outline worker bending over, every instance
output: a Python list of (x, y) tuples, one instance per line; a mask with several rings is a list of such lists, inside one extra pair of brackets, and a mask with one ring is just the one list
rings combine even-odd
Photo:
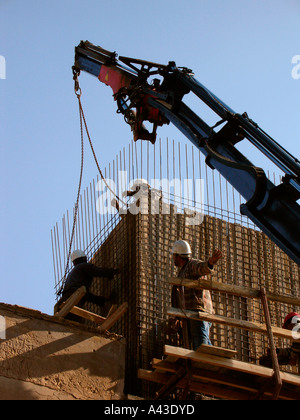
[[(207, 275), (213, 273), (214, 266), (222, 257), (221, 251), (216, 250), (210, 258), (204, 262), (200, 260), (193, 259), (190, 245), (187, 241), (180, 240), (174, 243), (172, 251), (175, 266), (180, 269), (178, 276), (179, 278), (197, 280), (202, 277)], [(173, 286), (172, 291), (172, 307), (201, 312), (214, 313), (213, 305), (210, 292), (207, 290), (201, 290), (178, 286)], [(193, 320), (187, 320), (189, 339), (194, 350), (197, 350), (201, 344), (211, 345), (210, 334), (211, 323), (203, 321)], [(181, 321), (176, 320), (177, 329)], [(183, 288), (183, 294), (180, 293)]]
[[(278, 348), (276, 349), (278, 360), (279, 365), (289, 365), (294, 366), (299, 365), (300, 355), (300, 338), (294, 341), (290, 347), (284, 348)], [(288, 330), (293, 331), (300, 336), (300, 314), (294, 312), (290, 312), (286, 317), (282, 328)], [(272, 367), (272, 359), (270, 350), (269, 349), (267, 355), (262, 356), (259, 360), (260, 365), (267, 367)]]
[[(111, 279), (116, 275), (120, 273), (120, 269), (110, 268), (100, 268), (93, 264), (87, 262), (87, 258), (84, 252), (80, 250), (75, 250), (71, 256), (71, 260), (74, 265), (74, 267), (68, 276), (62, 293), (62, 297), (59, 302), (58, 306), (65, 301), (77, 290), (83, 286), (86, 287), (87, 292), (78, 305), (79, 307), (83, 307), (86, 302), (92, 303), (100, 307), (104, 306), (105, 302), (113, 300), (113, 292), (106, 298), (102, 296), (98, 296), (93, 294), (89, 291), (93, 281), (93, 279), (97, 277)], [(74, 315), (70, 314), (65, 318), (75, 320)]]

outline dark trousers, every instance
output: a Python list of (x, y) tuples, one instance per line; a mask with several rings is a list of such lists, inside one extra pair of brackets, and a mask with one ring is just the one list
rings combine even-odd
[(89, 292), (86, 293), (86, 294), (79, 303), (78, 305), (79, 307), (83, 307), (86, 302), (88, 302), (96, 305), (100, 307), (102, 307), (105, 305), (106, 299), (102, 296), (97, 296)]
[(192, 347), (195, 352), (201, 345), (201, 344), (205, 344), (211, 346), (212, 346), (212, 344), (210, 340), (210, 329), (212, 325), (211, 323), (203, 321), (198, 321), (188, 320), (188, 324), (189, 336), (192, 343)]

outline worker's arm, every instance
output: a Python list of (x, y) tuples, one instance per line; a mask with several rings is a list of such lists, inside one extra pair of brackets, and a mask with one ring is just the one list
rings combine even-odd
[[(292, 349), (290, 348), (277, 348), (276, 351), (279, 365), (295, 365), (293, 358)], [(269, 348), (267, 354), (260, 357), (259, 361), (259, 365), (271, 368), (273, 364), (272, 359), (271, 353)]]
[(209, 267), (213, 267), (222, 257), (222, 252), (219, 250), (215, 250), (213, 254), (208, 260), (208, 265)]
[(119, 269), (111, 268), (100, 268), (93, 264), (89, 264), (89, 268), (88, 269), (90, 274), (94, 277), (108, 278), (111, 279), (116, 275), (120, 273), (120, 271)]
[(191, 271), (191, 278), (198, 278), (207, 275), (212, 274), (214, 269), (214, 265), (222, 258), (222, 254), (220, 250), (215, 250), (213, 254), (208, 260), (204, 262), (200, 261), (194, 261), (190, 269)]
[(185, 273), (185, 278), (188, 278), (193, 280), (197, 280), (200, 278), (213, 273), (213, 267), (209, 267), (208, 259), (207, 261), (195, 260), (190, 260), (189, 264), (188, 269)]
[(296, 340), (298, 341), (294, 341), (291, 348), (291, 365), (296, 365), (299, 363), (300, 359), (300, 340)]

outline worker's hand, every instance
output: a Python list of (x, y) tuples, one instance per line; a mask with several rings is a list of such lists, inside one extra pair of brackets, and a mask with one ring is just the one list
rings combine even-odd
[(271, 368), (272, 366), (272, 357), (269, 355), (264, 355), (259, 358), (259, 365), (262, 366)]
[(175, 333), (179, 333), (180, 332), (182, 328), (182, 324), (181, 320), (180, 320), (176, 318), (173, 318), (169, 319), (169, 327), (173, 334)]
[(213, 254), (209, 259), (208, 261), (211, 266), (214, 266), (222, 257), (222, 252), (219, 250), (215, 250)]
[(107, 278), (110, 280), (112, 280), (114, 277), (115, 276), (121, 273), (120, 272), (120, 271), (117, 267), (116, 269), (112, 269), (111, 268), (110, 273)]

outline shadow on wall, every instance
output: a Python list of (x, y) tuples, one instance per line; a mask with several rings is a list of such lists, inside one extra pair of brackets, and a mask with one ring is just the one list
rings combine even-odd
[(74, 326), (67, 322), (62, 324), (51, 321), (51, 316), (46, 319), (29, 318), (1, 311), (7, 320), (6, 339), (0, 341), (0, 400), (65, 399), (121, 399), (124, 387), (125, 355), (125, 346), (123, 341), (100, 335)]

